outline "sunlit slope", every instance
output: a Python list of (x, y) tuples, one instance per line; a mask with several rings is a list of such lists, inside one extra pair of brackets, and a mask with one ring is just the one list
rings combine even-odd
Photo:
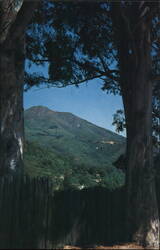
[(27, 140), (35, 142), (38, 142), (39, 145), (47, 147), (54, 152), (62, 154), (64, 156), (71, 156), (76, 163), (80, 163), (88, 164), (93, 166), (110, 164), (115, 161), (120, 154), (124, 152), (125, 138), (112, 132), (97, 126), (70, 113), (64, 112), (56, 112), (42, 106), (35, 106), (25, 111), (25, 131)]

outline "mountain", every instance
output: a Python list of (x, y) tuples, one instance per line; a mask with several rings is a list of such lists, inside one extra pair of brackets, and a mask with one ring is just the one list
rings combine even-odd
[(24, 115), (25, 119), (25, 131), (26, 137), (28, 141), (36, 143), (41, 147), (46, 149), (47, 148), (55, 154), (66, 157), (71, 157), (76, 164), (83, 164), (91, 166), (102, 166), (110, 165), (124, 152), (125, 138), (110, 131), (95, 125), (70, 113), (66, 112), (59, 112), (51, 110), (46, 107), (40, 106), (35, 106), (26, 110)]

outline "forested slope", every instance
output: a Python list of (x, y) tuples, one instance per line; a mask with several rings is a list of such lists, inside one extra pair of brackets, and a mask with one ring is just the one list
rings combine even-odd
[(41, 106), (36, 106), (25, 111), (25, 130), (27, 143), (25, 149), (25, 171), (32, 176), (48, 176), (52, 179), (57, 189), (63, 189), (64, 186), (80, 188), (97, 185), (108, 186), (110, 189), (121, 185), (124, 181), (124, 177), (123, 173), (115, 168), (112, 164), (124, 151), (125, 145), (125, 138), (105, 129), (99, 127), (70, 113), (64, 112), (56, 112)]

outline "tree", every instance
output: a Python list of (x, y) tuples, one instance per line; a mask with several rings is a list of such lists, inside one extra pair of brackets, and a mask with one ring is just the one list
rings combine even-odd
[(16, 172), (21, 170), (23, 154), (23, 143), (24, 139), (23, 124), (23, 93), (24, 73), (25, 51), (25, 31), (27, 26), (38, 3), (38, 1), (27, 1), (5, 0), (0, 2), (1, 15), (0, 16), (0, 51), (1, 55), (0, 62), (0, 132), (0, 175), (8, 174), (10, 172)]
[[(157, 82), (156, 84), (155, 82), (153, 89), (152, 108), (152, 130), (153, 144), (154, 148), (153, 151), (155, 157), (158, 152), (159, 154), (160, 144), (160, 106), (160, 93), (159, 82)], [(116, 129), (117, 133), (122, 132), (125, 130), (126, 126), (124, 111), (125, 110), (117, 110), (115, 114), (113, 116), (113, 121), (112, 125), (114, 125)]]
[[(119, 65), (121, 73), (121, 78), (120, 82), (122, 93), (126, 120), (127, 136), (127, 182), (128, 216), (129, 223), (133, 225), (131, 232), (133, 233), (133, 239), (142, 244), (145, 244), (152, 247), (159, 244), (159, 226), (158, 211), (156, 201), (152, 153), (152, 135), (151, 131), (152, 121), (152, 82), (151, 75), (152, 69), (151, 46), (152, 44), (151, 29), (153, 21), (153, 12), (155, 15), (155, 6), (144, 3), (131, 5), (134, 13), (134, 18), (131, 14), (131, 7), (129, 4), (124, 8), (121, 4), (113, 6), (112, 10), (117, 44), (119, 59)], [(118, 29), (124, 25), (124, 29)], [(139, 207), (139, 209), (133, 209), (133, 207)], [(132, 210), (132, 216), (130, 213)]]
[(48, 41), (44, 41), (45, 46), (45, 50), (36, 57), (37, 53), (33, 53), (32, 55), (36, 63), (49, 62), (49, 72), (50, 80), (55, 82), (59, 85), (74, 84), (78, 84), (88, 80), (99, 78), (104, 81), (103, 89), (116, 93), (118, 90), (121, 94), (123, 99), (127, 134), (127, 147), (126, 152), (127, 160), (127, 176), (126, 180), (127, 194), (127, 207), (126, 205), (128, 235), (134, 240), (139, 243), (151, 247), (159, 247), (159, 220), (155, 189), (152, 148), (152, 97), (153, 83), (159, 81), (158, 69), (159, 57), (159, 46), (158, 42), (159, 18), (158, 14), (159, 8), (159, 1), (152, 3), (144, 1), (138, 2), (122, 1), (111, 3), (92, 3), (92, 6), (88, 3), (68, 4), (58, 3), (51, 6), (49, 15), (54, 12), (54, 17), (50, 25), (50, 32), (45, 32)]

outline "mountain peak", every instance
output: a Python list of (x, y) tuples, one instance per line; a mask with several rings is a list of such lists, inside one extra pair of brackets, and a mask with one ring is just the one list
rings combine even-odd
[(52, 114), (56, 112), (52, 110), (45, 106), (39, 106), (41, 105), (37, 106), (33, 106), (26, 110), (25, 109), (25, 113), (29, 113), (35, 115), (33, 114), (40, 116), (42, 115), (42, 117), (45, 113), (45, 115), (50, 114)]
[(49, 111), (55, 112), (54, 111), (45, 106), (39, 105), (37, 106), (33, 106), (27, 109), (26, 111), (46, 111), (44, 112)]

